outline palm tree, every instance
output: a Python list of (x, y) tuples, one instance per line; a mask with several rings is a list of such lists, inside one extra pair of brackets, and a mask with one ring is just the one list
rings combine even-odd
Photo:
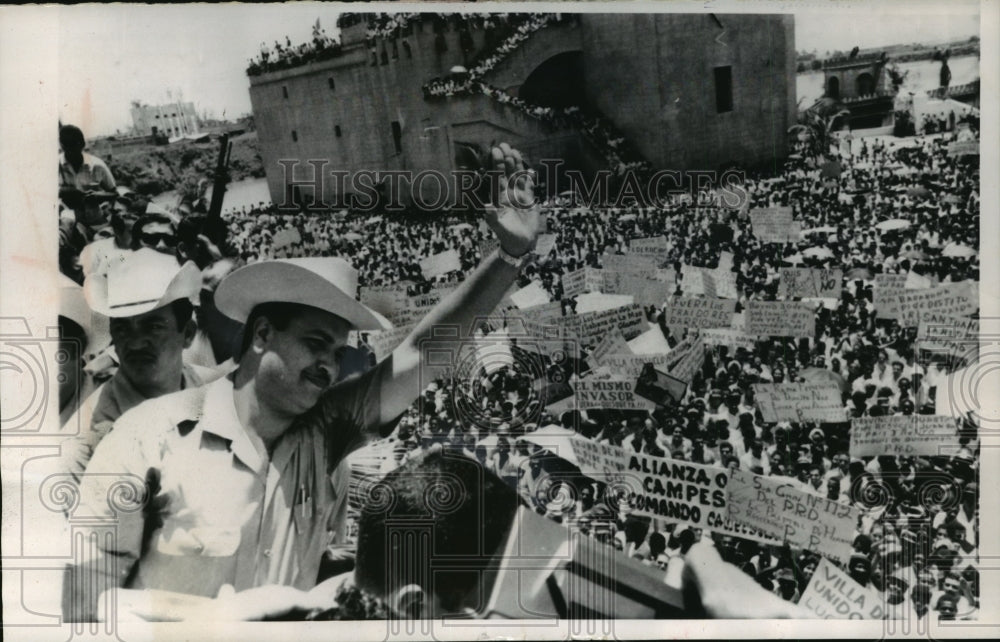
[(797, 135), (800, 142), (806, 143), (808, 151), (812, 154), (826, 155), (829, 151), (831, 136), (835, 126), (842, 123), (840, 119), (850, 116), (850, 111), (844, 108), (841, 103), (829, 98), (823, 98), (807, 110), (799, 110), (799, 123), (789, 128), (788, 133)]

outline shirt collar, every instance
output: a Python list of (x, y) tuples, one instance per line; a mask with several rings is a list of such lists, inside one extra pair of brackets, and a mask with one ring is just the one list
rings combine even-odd
[(230, 442), (230, 447), (235, 456), (253, 471), (261, 471), (264, 463), (263, 458), (251, 441), (237, 414), (235, 406), (233, 382), (230, 375), (218, 379), (207, 386), (200, 422), (200, 430), (213, 434)]

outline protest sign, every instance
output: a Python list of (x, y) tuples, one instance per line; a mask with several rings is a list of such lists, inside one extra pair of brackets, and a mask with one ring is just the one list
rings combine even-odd
[(562, 301), (553, 301), (544, 304), (528, 307), (516, 312), (511, 312), (508, 316), (513, 315), (517, 315), (530, 320), (541, 323), (554, 323), (558, 319), (562, 317)]
[(577, 406), (580, 410), (601, 409), (634, 410), (652, 410), (655, 404), (635, 394), (635, 382), (633, 377), (623, 377), (619, 376), (608, 379), (580, 379), (572, 385), (576, 396)]
[(627, 345), (632, 352), (636, 354), (666, 354), (672, 351), (670, 346), (659, 327), (654, 325), (649, 330), (629, 341)]
[(667, 260), (669, 251), (666, 236), (657, 236), (657, 237), (633, 239), (629, 242), (629, 254), (647, 256), (653, 258), (657, 264), (661, 264)]
[(701, 337), (706, 345), (717, 346), (727, 346), (734, 350), (741, 347), (749, 350), (753, 350), (755, 346), (756, 337), (751, 336), (742, 331), (729, 328), (720, 328), (716, 329), (706, 329), (701, 331)]
[(448, 250), (447, 251), (422, 259), (419, 263), (421, 271), (424, 277), (429, 280), (437, 276), (453, 271), (461, 271), (461, 266), (460, 259), (456, 250)]
[(429, 303), (425, 305), (416, 305), (411, 302), (410, 305), (387, 316), (395, 327), (413, 324), (420, 320), (431, 310), (435, 307), (436, 303)]
[(753, 235), (764, 243), (779, 243), (794, 242), (799, 240), (801, 226), (793, 226), (793, 219), (792, 208), (787, 206), (759, 208), (750, 209), (751, 226)]
[(603, 286), (603, 271), (591, 267), (587, 267), (565, 274), (562, 278), (563, 294), (563, 298), (569, 298), (587, 292), (593, 292), (600, 291)]
[(534, 252), (538, 257), (543, 259), (546, 258), (555, 246), (557, 238), (556, 234), (543, 233), (538, 235), (537, 241), (535, 247)]
[(698, 329), (707, 328), (725, 328), (730, 326), (735, 306), (735, 300), (672, 296), (667, 302), (665, 309), (665, 323), (669, 326), (675, 326)]
[(820, 619), (857, 619), (880, 620), (885, 618), (885, 597), (873, 587), (863, 587), (849, 575), (825, 558), (821, 558), (806, 588), (799, 599), (798, 605), (805, 608), (813, 617)]
[(740, 523), (744, 523), (793, 546), (824, 554), (836, 560), (846, 562), (852, 553), (858, 515), (856, 508), (796, 489), (794, 480), (765, 477), (738, 470), (730, 471), (727, 500), (730, 517)]
[(626, 492), (621, 499), (627, 503), (635, 514), (659, 518), (671, 523), (683, 523), (720, 533), (771, 543), (779, 542), (759, 531), (730, 519), (728, 513), (726, 488), (729, 476), (726, 470), (715, 467), (627, 452), (624, 448), (571, 436), (570, 443), (582, 474), (622, 489)]
[(611, 355), (619, 355), (624, 357), (628, 357), (633, 355), (620, 330), (617, 327), (610, 330), (597, 346), (592, 350), (588, 359), (593, 365), (599, 366), (604, 365), (605, 358)]
[(716, 297), (715, 283), (710, 272), (704, 268), (687, 265), (681, 265), (681, 279), (680, 283), (682, 292), (688, 296), (702, 295), (710, 297)]
[(601, 258), (601, 264), (603, 269), (608, 270), (613, 270), (621, 272), (646, 273), (652, 273), (657, 269), (658, 265), (656, 258), (647, 255), (637, 254), (604, 254)]
[(896, 296), (904, 292), (907, 275), (895, 274), (879, 274), (875, 276), (873, 290), (873, 303), (876, 309), (876, 318), (883, 319), (890, 319), (895, 317), (889, 316), (890, 308)]
[(942, 352), (947, 354), (951, 357), (974, 361), (978, 358), (980, 335), (980, 320), (963, 317), (955, 317), (947, 315), (924, 314), (918, 324), (917, 340), (915, 345), (919, 350), (931, 352)]
[(458, 287), (459, 283), (444, 283), (433, 286), (429, 292), (411, 297), (408, 302), (408, 305), (418, 308), (429, 308), (434, 306)]
[(842, 287), (843, 271), (839, 269), (793, 268), (780, 268), (779, 294), (788, 297), (811, 298), (839, 298)]
[(912, 271), (910, 271), (906, 276), (906, 280), (904, 283), (904, 290), (913, 290), (928, 289), (934, 287), (934, 282), (929, 278)]
[(360, 288), (360, 299), (361, 303), (376, 311), (388, 317), (405, 308), (410, 304), (406, 284), (386, 286), (364, 286)]
[(275, 249), (281, 248), (293, 244), (301, 243), (301, 236), (299, 230), (295, 228), (286, 228), (280, 230), (274, 234), (272, 241), (272, 247)]
[(788, 301), (764, 301), (752, 300), (747, 303), (746, 314), (746, 332), (751, 335), (763, 336), (806, 337), (812, 338), (815, 334), (815, 315), (811, 308), (802, 302)]
[(756, 404), (761, 411), (764, 421), (770, 423), (782, 421), (799, 421), (842, 422), (846, 420), (845, 409), (839, 388), (834, 382), (816, 383), (795, 382), (791, 383), (753, 384)]
[(386, 330), (368, 332), (367, 343), (375, 353), (376, 360), (380, 361), (389, 355), (403, 340), (413, 329), (414, 324), (410, 324), (404, 326), (396, 327)]
[(953, 454), (959, 446), (956, 419), (950, 416), (940, 415), (912, 415), (908, 416), (887, 416), (854, 418), (851, 422), (850, 453), (852, 457), (889, 455), (908, 456), (936, 456)]
[(737, 286), (737, 274), (727, 269), (719, 269), (707, 272), (714, 286), (716, 296), (729, 299), (738, 299), (739, 297)]
[(560, 319), (560, 323), (570, 337), (586, 340), (602, 336), (612, 328), (617, 327), (622, 333), (626, 340), (634, 338), (649, 328), (641, 307), (635, 304), (630, 304), (621, 307), (564, 317)]
[(670, 355), (681, 357), (668, 368), (668, 373), (686, 383), (690, 383), (697, 370), (702, 367), (704, 360), (704, 345), (698, 338), (689, 349), (681, 353), (675, 350)]
[(511, 301), (519, 308), (523, 309), (545, 304), (550, 302), (550, 298), (547, 292), (540, 282), (533, 280), (530, 284), (522, 288), (510, 295)]
[(680, 402), (687, 390), (687, 383), (679, 378), (657, 369), (653, 363), (643, 365), (639, 372), (635, 390), (636, 394), (659, 405), (667, 405)]
[(588, 313), (604, 311), (622, 307), (634, 303), (634, 297), (631, 295), (615, 294), (608, 294), (601, 292), (592, 292), (583, 294), (578, 296), (574, 308), (577, 315)]
[(631, 295), (636, 304), (659, 306), (673, 293), (674, 285), (645, 275), (627, 272), (619, 272), (612, 270), (604, 270), (604, 292), (611, 294)]
[(978, 282), (966, 281), (965, 282), (944, 284), (928, 290), (905, 290), (894, 297), (888, 304), (886, 313), (898, 320), (902, 327), (918, 327), (921, 319), (930, 315), (966, 316), (975, 312), (979, 309), (978, 294)]
[(973, 140), (968, 141), (955, 142), (948, 145), (948, 154), (953, 157), (969, 155), (979, 155), (979, 141)]

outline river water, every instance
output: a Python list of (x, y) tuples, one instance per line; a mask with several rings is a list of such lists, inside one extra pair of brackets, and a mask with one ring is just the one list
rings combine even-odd
[[(921, 60), (897, 64), (900, 71), (907, 74), (900, 91), (907, 92), (920, 93), (937, 88), (939, 84), (940, 63), (932, 60)], [(819, 70), (800, 73), (796, 75), (796, 87), (800, 108), (807, 108), (823, 95), (823, 72)], [(963, 85), (980, 78), (980, 62), (977, 56), (963, 56), (950, 59), (948, 64), (952, 73), (951, 86)]]

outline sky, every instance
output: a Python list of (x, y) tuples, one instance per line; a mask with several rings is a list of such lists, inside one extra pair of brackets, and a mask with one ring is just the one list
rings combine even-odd
[[(76, 5), (59, 7), (59, 111), (62, 122), (78, 124), (89, 137), (126, 131), (131, 125), (129, 110), (133, 98), (151, 105), (180, 99), (194, 102), (199, 114), (207, 111), (213, 117), (235, 118), (251, 111), (246, 63), (259, 52), (261, 41), (273, 48), (274, 41), (289, 36), (294, 45), (309, 40), (317, 17), (329, 33), (335, 32), (336, 16), (342, 6), (302, 2), (285, 4), (225, 5)], [(869, 6), (861, 10), (796, 13), (796, 48), (801, 51), (848, 50), (857, 45), (863, 48), (914, 42), (935, 44), (979, 34), (978, 5), (944, 0), (909, 1), (905, 4)]]

